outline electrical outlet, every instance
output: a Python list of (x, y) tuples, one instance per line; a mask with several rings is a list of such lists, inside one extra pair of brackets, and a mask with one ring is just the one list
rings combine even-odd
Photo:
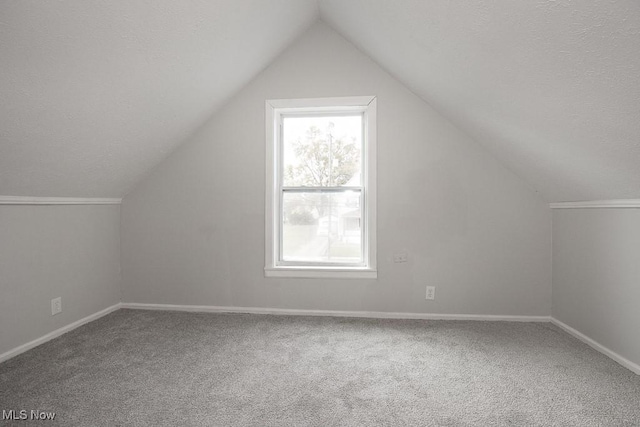
[(429, 300), (435, 300), (435, 289), (437, 289), (433, 286), (427, 286), (426, 289), (426, 299)]
[(52, 315), (55, 315), (62, 312), (62, 304), (61, 297), (57, 297), (59, 298), (52, 299), (51, 302), (51, 311)]
[(405, 252), (398, 252), (393, 254), (393, 262), (396, 263), (404, 263), (408, 262), (408, 254)]

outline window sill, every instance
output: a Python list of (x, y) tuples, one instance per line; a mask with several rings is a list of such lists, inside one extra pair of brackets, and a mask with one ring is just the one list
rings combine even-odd
[(302, 278), (328, 278), (351, 279), (377, 279), (377, 270), (365, 268), (357, 268), (313, 267), (267, 267), (265, 270), (265, 277), (279, 277)]

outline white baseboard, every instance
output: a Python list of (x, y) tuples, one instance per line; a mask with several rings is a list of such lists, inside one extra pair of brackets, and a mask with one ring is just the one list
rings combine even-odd
[(640, 365), (637, 364), (627, 359), (578, 331), (559, 320), (551, 316), (551, 322), (562, 329), (566, 332), (607, 356), (626, 368), (638, 375), (640, 375)]
[(60, 328), (34, 340), (6, 352), (0, 355), (0, 363), (10, 359), (33, 348), (60, 336), (87, 323), (98, 319), (112, 312), (118, 310), (121, 306), (120, 302), (114, 305)]
[(550, 322), (550, 316), (529, 316), (495, 315), (451, 314), (413, 313), (391, 312), (315, 310), (248, 307), (187, 305), (130, 303), (122, 303), (121, 307), (131, 309), (175, 311), (221, 313), (267, 314), (278, 315), (313, 316), (348, 317), (386, 319), (413, 319), (436, 320), (460, 320), (493, 321), (532, 322)]
[(250, 307), (216, 306), (158, 304), (129, 303), (119, 303), (65, 326), (27, 343), (6, 352), (0, 355), (0, 363), (10, 359), (35, 347), (60, 336), (87, 323), (98, 319), (121, 308), (133, 309), (195, 312), (261, 314), (307, 316), (352, 317), (353, 318), (437, 320), (507, 321), (512, 322), (551, 322), (573, 336), (635, 373), (640, 375), (640, 366), (618, 354), (573, 328), (553, 317), (547, 316), (484, 315), (468, 314), (403, 313), (399, 312), (353, 311), (291, 309)]

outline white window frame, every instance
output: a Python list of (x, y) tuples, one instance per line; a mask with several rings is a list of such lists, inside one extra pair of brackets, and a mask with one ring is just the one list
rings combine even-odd
[[(376, 96), (371, 96), (304, 99), (283, 99), (266, 101), (266, 142), (265, 247), (265, 277), (329, 278), (377, 278), (376, 259)], [(282, 115), (306, 113), (352, 113), (360, 111), (363, 115), (363, 177), (361, 202), (363, 206), (364, 262), (360, 265), (320, 265), (313, 263), (306, 265), (288, 265), (280, 260), (281, 230), (281, 193), (280, 182), (282, 133), (281, 128)]]

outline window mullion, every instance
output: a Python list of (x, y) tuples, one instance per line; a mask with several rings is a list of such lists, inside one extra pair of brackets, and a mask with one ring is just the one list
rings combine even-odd
[(332, 192), (336, 193), (353, 191), (351, 192), (363, 192), (364, 188), (362, 187), (281, 187), (280, 191), (283, 192)]

